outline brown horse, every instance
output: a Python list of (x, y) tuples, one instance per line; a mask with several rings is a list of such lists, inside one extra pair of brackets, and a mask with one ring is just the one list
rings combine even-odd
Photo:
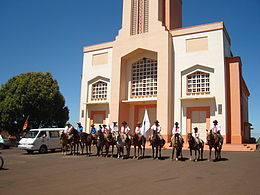
[(62, 153), (63, 155), (67, 154), (67, 148), (70, 147), (71, 147), (70, 142), (68, 138), (68, 135), (66, 133), (62, 132), (60, 137), (60, 141), (62, 148), (61, 146)]
[(105, 141), (106, 139), (105, 145), (104, 143), (106, 153), (106, 157), (108, 157), (109, 149), (111, 145), (112, 148), (112, 153), (111, 157), (113, 157), (114, 153), (114, 147), (116, 144), (115, 136), (110, 132), (106, 134), (105, 135)]
[(116, 139), (117, 151), (117, 155), (119, 159), (121, 155), (122, 160), (123, 158), (124, 160), (124, 147), (125, 147), (127, 152), (126, 153), (126, 158), (129, 158), (130, 154), (131, 145), (131, 141), (125, 134), (121, 134), (117, 132), (116, 135)]
[(220, 160), (221, 158), (221, 151), (223, 143), (223, 139), (221, 135), (220, 134), (212, 133), (211, 129), (209, 134), (208, 132), (207, 139), (207, 140), (209, 147), (209, 161), (213, 160), (211, 158), (212, 147), (213, 148), (215, 149), (215, 160)]
[(182, 150), (183, 145), (184, 141), (180, 136), (177, 132), (177, 134), (175, 134), (173, 139), (172, 140), (172, 147), (173, 145), (172, 152), (172, 161), (174, 156), (174, 152), (176, 149), (176, 161), (180, 160), (179, 159), (179, 157), (180, 155), (182, 160), (183, 159)]
[(80, 133), (80, 138), (82, 153), (83, 154), (85, 146), (86, 148), (86, 155), (92, 154), (91, 153), (91, 148), (92, 140), (93, 138), (91, 134), (88, 134), (84, 132)]
[[(133, 158), (135, 158), (139, 159), (141, 156), (140, 154), (141, 154), (142, 154), (142, 159), (143, 157), (144, 159), (145, 150), (146, 138), (142, 135), (137, 134), (135, 133), (132, 139), (132, 141), (134, 148), (134, 154)], [(138, 157), (136, 155), (136, 147), (138, 147)], [(139, 151), (140, 153), (139, 155)]]
[(73, 154), (74, 155), (79, 153), (78, 148), (79, 150), (79, 144), (81, 147), (80, 137), (77, 130), (74, 128), (72, 128), (69, 133), (69, 140), (71, 144), (71, 154)]
[[(150, 142), (152, 146), (153, 159), (158, 158), (156, 159), (161, 159), (161, 149), (164, 145), (165, 144), (165, 140), (164, 139), (160, 139), (160, 138), (157, 132), (155, 131), (153, 131), (152, 134), (152, 139), (151, 137)], [(155, 150), (156, 148), (156, 154), (154, 157)], [(159, 158), (158, 155), (158, 151), (159, 153)]]
[(106, 140), (104, 135), (102, 131), (99, 130), (97, 133), (96, 145), (97, 149), (97, 154), (95, 155), (100, 156), (102, 155), (103, 148), (107, 141)]
[[(195, 162), (199, 160), (197, 159), (200, 159), (202, 160), (203, 158), (204, 143), (203, 140), (200, 140), (199, 144), (197, 143), (195, 139), (192, 135), (192, 133), (188, 133), (188, 140), (190, 152), (190, 160), (192, 160), (192, 150), (196, 151), (195, 152), (195, 160), (194, 160)], [(198, 153), (198, 158), (197, 157), (197, 151)]]

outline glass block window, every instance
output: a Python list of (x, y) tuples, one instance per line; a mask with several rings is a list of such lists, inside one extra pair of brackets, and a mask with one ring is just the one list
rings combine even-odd
[(148, 32), (148, 26), (149, 8), (149, 0), (132, 0), (132, 16), (131, 30), (131, 34), (134, 35), (143, 33)]
[(100, 81), (92, 85), (92, 98), (90, 99), (95, 100), (106, 100), (107, 98), (107, 83)]
[(201, 72), (199, 71), (187, 76), (187, 92), (188, 94), (197, 93), (209, 93), (210, 91), (210, 75), (207, 73)]
[(157, 61), (155, 60), (150, 59), (146, 58), (143, 58), (143, 59), (136, 62), (137, 63), (132, 64), (132, 70), (131, 89), (131, 97), (142, 96), (156, 96), (157, 94)]

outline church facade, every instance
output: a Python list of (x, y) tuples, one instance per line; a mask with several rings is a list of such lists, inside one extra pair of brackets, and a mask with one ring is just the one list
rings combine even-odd
[(225, 143), (241, 144), (250, 141), (250, 124), (248, 120), (248, 98), (250, 94), (242, 75), (242, 63), (240, 57), (233, 56), (231, 49), (231, 41), (223, 22), (219, 22), (188, 27), (182, 27), (182, 0), (123, 0), (123, 8), (122, 27), (114, 41), (83, 47), (84, 54), (80, 103), (80, 121), (87, 132), (92, 124), (110, 124), (114, 121), (118, 121), (120, 127), (122, 121), (127, 121), (132, 131), (138, 121), (142, 122), (146, 108), (151, 123), (157, 119), (162, 127), (162, 135), (169, 141), (174, 123), (178, 121), (183, 136), (187, 139), (187, 134), (192, 131), (194, 127), (198, 127), (201, 139), (206, 139), (206, 129), (211, 129), (214, 120), (218, 120)]

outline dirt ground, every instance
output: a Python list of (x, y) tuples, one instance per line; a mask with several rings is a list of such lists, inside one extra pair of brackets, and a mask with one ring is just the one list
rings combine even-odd
[(176, 162), (169, 159), (171, 152), (170, 150), (162, 150), (163, 160), (153, 160), (150, 156), (152, 150), (146, 150), (146, 158), (141, 160), (129, 159), (106, 158), (93, 156), (87, 157), (83, 155), (75, 156), (64, 156), (59, 152), (44, 154), (29, 154), (16, 148), (11, 149), (1, 150), (5, 162), (4, 169), (0, 170), (0, 195), (33, 194), (85, 194), (89, 195), (94, 194), (156, 194), (163, 193), (168, 195), (173, 194), (245, 194), (260, 195), (260, 152), (222, 152), (223, 159), (218, 162), (207, 162), (208, 151), (205, 152), (204, 161), (194, 162), (189, 160), (188, 151), (184, 151), (184, 160)]

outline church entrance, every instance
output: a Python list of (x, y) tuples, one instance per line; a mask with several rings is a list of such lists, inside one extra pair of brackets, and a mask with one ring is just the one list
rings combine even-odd
[(187, 127), (186, 131), (187, 133), (192, 132), (194, 132), (194, 128), (197, 127), (198, 129), (199, 136), (205, 143), (206, 139), (206, 135), (207, 135), (206, 129), (209, 129), (210, 127), (210, 107), (188, 107), (187, 110), (187, 122), (186, 120)]
[(192, 131), (196, 126), (198, 129), (199, 136), (205, 143), (206, 139), (206, 111), (193, 111), (192, 114), (191, 122), (192, 124)]
[(105, 117), (106, 111), (91, 111), (91, 116), (90, 121), (91, 119), (91, 124), (89, 125), (94, 124), (95, 126), (95, 128), (99, 129), (99, 125), (100, 125), (104, 124), (105, 120)]

